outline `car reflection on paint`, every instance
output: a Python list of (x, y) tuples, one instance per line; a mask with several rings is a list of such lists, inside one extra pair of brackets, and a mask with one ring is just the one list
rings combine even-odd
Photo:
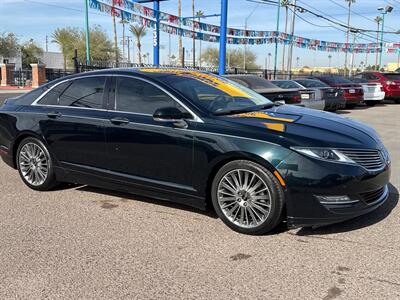
[(390, 174), (390, 160), (386, 149), (373, 129), (361, 123), (329, 113), (288, 105), (277, 105), (251, 90), (230, 80), (210, 74), (191, 70), (143, 68), (106, 70), (74, 75), (49, 83), (20, 97), (8, 99), (0, 109), (0, 156), (10, 166), (18, 170), (22, 180), (28, 187), (41, 191), (51, 190), (60, 182), (70, 182), (123, 191), (160, 199), (177, 202), (203, 209), (211, 205), (224, 223), (236, 231), (248, 234), (262, 234), (271, 230), (285, 217), (289, 227), (323, 225), (340, 221), (375, 210), (387, 199)]

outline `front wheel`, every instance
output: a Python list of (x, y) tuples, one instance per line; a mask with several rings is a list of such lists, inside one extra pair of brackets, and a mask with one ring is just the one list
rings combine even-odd
[(42, 191), (49, 190), (57, 184), (53, 167), (53, 163), (50, 155), (45, 145), (38, 139), (29, 137), (23, 140), (20, 144), (17, 150), (17, 167), (20, 175), (25, 184), (32, 189)]
[(257, 235), (267, 233), (276, 227), (281, 219), (284, 203), (284, 195), (283, 190), (278, 181), (272, 173), (262, 166), (253, 162), (244, 160), (236, 160), (228, 163), (221, 168), (216, 175), (213, 181), (212, 188), (212, 200), (215, 211), (225, 224), (234, 230), (241, 233)]

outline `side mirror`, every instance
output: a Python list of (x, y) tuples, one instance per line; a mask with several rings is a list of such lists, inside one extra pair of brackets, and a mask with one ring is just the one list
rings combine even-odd
[(161, 122), (168, 122), (173, 123), (174, 126), (178, 128), (187, 128), (188, 124), (187, 123), (184, 119), (184, 115), (180, 110), (175, 107), (164, 107), (156, 110), (153, 115), (153, 119), (156, 121)]

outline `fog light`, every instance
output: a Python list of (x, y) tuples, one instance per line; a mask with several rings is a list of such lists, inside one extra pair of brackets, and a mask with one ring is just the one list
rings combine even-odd
[(359, 200), (350, 199), (349, 196), (345, 195), (340, 195), (338, 196), (316, 196), (317, 200), (318, 199), (321, 204), (351, 204), (359, 202)]

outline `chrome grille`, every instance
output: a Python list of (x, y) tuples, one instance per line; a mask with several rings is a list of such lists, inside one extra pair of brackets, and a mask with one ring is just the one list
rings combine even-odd
[(368, 170), (371, 170), (380, 169), (384, 167), (384, 161), (381, 154), (379, 150), (355, 149), (340, 149), (339, 151), (349, 158), (355, 162), (359, 164)]
[(381, 188), (373, 191), (362, 193), (360, 193), (360, 196), (363, 201), (367, 204), (369, 204), (373, 203), (377, 201), (384, 195), (386, 188), (387, 187), (383, 187)]

